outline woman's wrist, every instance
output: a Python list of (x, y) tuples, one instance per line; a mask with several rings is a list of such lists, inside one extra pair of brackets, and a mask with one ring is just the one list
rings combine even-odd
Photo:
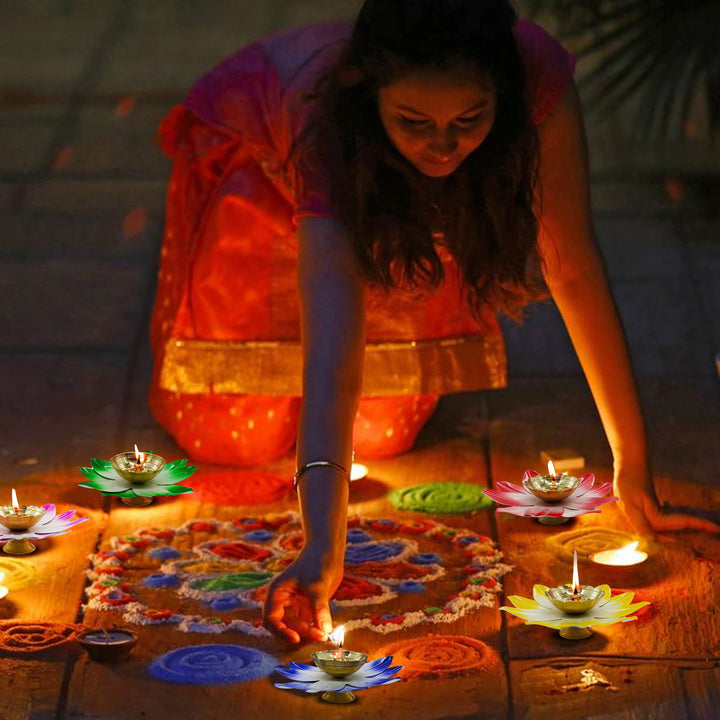
[(613, 465), (616, 471), (620, 469), (637, 471), (640, 470), (647, 470), (649, 463), (647, 450), (644, 444), (628, 448), (617, 449), (613, 448)]
[(299, 483), (298, 490), (306, 547), (316, 553), (332, 556), (343, 556), (345, 543), (347, 520), (347, 508), (349, 492), (347, 477), (332, 468), (318, 467), (304, 474)]

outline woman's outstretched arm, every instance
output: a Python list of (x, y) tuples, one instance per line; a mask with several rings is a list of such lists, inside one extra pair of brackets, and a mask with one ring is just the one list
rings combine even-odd
[[(303, 395), (297, 446), (297, 467), (313, 461), (325, 460), (340, 464), (349, 470), (352, 462), (352, 429), (361, 391), (365, 336), (364, 307), (364, 283), (352, 248), (341, 226), (332, 219), (308, 218), (300, 222), (298, 275), (304, 360)], [(324, 640), (331, 627), (329, 600), (342, 579), (345, 544), (349, 478), (333, 468), (314, 468), (303, 475), (298, 484), (299, 499), (306, 544), (295, 562), (276, 578), (268, 592), (264, 616), (266, 626), (293, 643), (302, 640)]]
[(714, 523), (691, 516), (663, 513), (659, 506), (650, 474), (645, 430), (625, 337), (609, 284), (603, 259), (597, 245), (591, 219), (587, 151), (581, 109), (576, 89), (573, 84), (553, 113), (539, 128), (541, 147), (540, 183), (540, 248), (545, 264), (546, 282), (563, 319), (587, 379), (613, 454), (615, 491), (621, 500), (621, 507), (638, 531), (650, 534), (654, 531), (694, 528), (715, 531), (719, 529)]

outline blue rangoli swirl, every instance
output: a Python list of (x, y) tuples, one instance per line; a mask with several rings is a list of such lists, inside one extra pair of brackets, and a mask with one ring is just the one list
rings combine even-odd
[(149, 672), (153, 677), (167, 682), (187, 684), (226, 684), (253, 681), (270, 675), (278, 663), (277, 659), (267, 653), (250, 647), (227, 644), (207, 644), (177, 648), (159, 657), (149, 665)]
[(347, 546), (345, 556), (345, 563), (351, 565), (367, 562), (381, 562), (401, 554), (405, 548), (404, 544), (400, 542), (373, 542), (369, 543), (353, 544)]

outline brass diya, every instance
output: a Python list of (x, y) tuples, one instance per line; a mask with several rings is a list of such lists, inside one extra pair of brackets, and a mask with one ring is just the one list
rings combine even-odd
[[(333, 677), (341, 678), (349, 675), (361, 668), (367, 660), (367, 654), (348, 650), (324, 650), (311, 653), (312, 658), (317, 667)], [(321, 697), (322, 701), (338, 704), (345, 704), (353, 702), (356, 698), (352, 692), (344, 692), (326, 691)]]

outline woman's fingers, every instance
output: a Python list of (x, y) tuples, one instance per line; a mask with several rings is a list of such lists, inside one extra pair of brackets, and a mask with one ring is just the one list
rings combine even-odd
[(647, 539), (653, 539), (655, 532), (648, 517), (646, 516), (646, 512), (643, 507), (625, 502), (621, 502), (621, 509), (628, 519), (637, 533)]
[(658, 531), (698, 530), (712, 533), (716, 533), (720, 532), (720, 526), (709, 520), (687, 514), (677, 513), (667, 513), (663, 512), (653, 504), (648, 509), (648, 518), (653, 528)]
[(328, 601), (323, 599), (316, 599), (313, 604), (315, 628), (320, 631), (321, 636), (320, 641), (325, 641), (332, 630), (332, 622), (329, 608)]
[(302, 640), (300, 634), (286, 623), (286, 610), (293, 605), (295, 598), (295, 583), (291, 581), (286, 581), (269, 588), (263, 611), (263, 624), (267, 629), (291, 643), (296, 644)]

